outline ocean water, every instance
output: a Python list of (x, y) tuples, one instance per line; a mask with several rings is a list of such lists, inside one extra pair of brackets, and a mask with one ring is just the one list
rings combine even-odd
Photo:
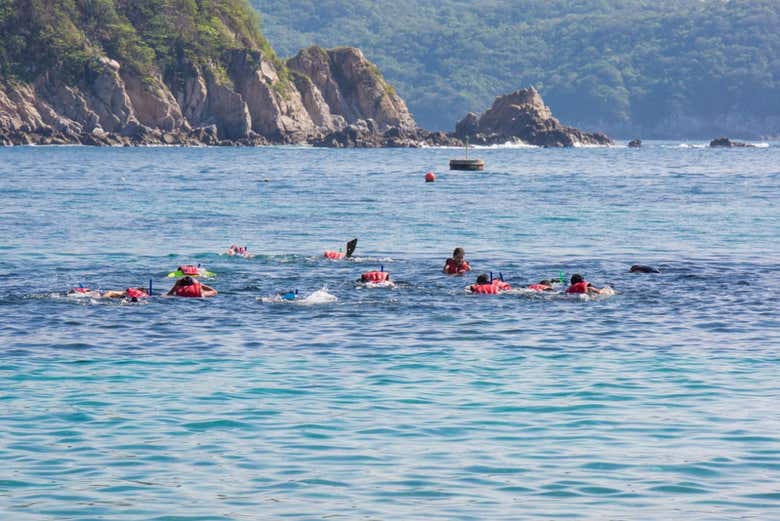
[[(654, 142), (639, 151), (622, 147), (560, 150), (497, 148), (474, 151), (489, 165), (483, 173), (447, 172), (446, 164), (459, 150), (327, 150), (308, 148), (135, 148), (27, 147), (0, 149), (0, 515), (9, 520), (231, 520), (278, 519), (475, 520), (780, 519), (780, 182), (780, 144), (741, 150), (715, 150), (683, 144)], [(221, 292), (213, 300), (155, 298), (141, 303), (66, 297), (66, 290), (80, 285), (107, 290), (152, 283), (157, 295), (172, 285), (167, 273), (184, 263), (200, 263), (218, 275), (208, 282)], [(576, 271), (597, 285), (610, 283), (618, 294), (609, 298), (584, 299), (516, 293), (476, 297), (463, 291), (477, 273), (491, 271), (516, 287)], [(455, 246), (463, 246), (475, 272), (467, 277), (445, 277), (439, 270)], [(370, 289), (354, 284), (361, 272), (381, 267), (396, 281), (396, 288)], [(356, 259), (338, 263), (321, 255), (358, 236)], [(230, 243), (248, 244), (254, 260), (219, 256)], [(636, 262), (659, 267), (661, 274), (629, 274)], [(280, 301), (275, 295), (299, 289), (298, 301)], [(428, 169), (438, 174), (436, 183), (422, 182)]]

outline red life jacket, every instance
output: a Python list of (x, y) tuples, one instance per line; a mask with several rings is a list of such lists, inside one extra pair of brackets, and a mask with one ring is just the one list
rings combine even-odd
[(324, 252), (324, 257), (329, 258), (327, 259), (339, 260), (344, 259), (346, 255), (342, 252), (332, 251), (329, 250)]
[(363, 282), (376, 283), (386, 282), (389, 278), (389, 273), (381, 271), (372, 271), (361, 274), (361, 279)]
[(498, 294), (499, 290), (498, 286), (492, 283), (485, 284), (474, 284), (469, 287), (470, 291), (474, 293), (483, 294)]
[(200, 283), (194, 280), (192, 285), (186, 286), (181, 286), (176, 289), (175, 295), (181, 297), (187, 297), (198, 298), (202, 297), (202, 288)]
[(545, 285), (539, 284), (533, 284), (528, 286), (528, 289), (535, 291), (546, 291), (552, 288), (549, 288), (551, 287)]
[(511, 286), (507, 283), (499, 279), (495, 279), (491, 282), (496, 287), (498, 291), (503, 291), (510, 290)]
[(137, 299), (141, 298), (145, 298), (149, 296), (145, 291), (137, 289), (138, 288), (128, 288), (126, 291), (126, 296), (132, 299), (134, 298)]
[(179, 271), (180, 271), (185, 275), (193, 276), (197, 276), (200, 275), (200, 271), (198, 267), (196, 266), (189, 265), (179, 266)]
[(461, 264), (456, 264), (453, 258), (448, 258), (446, 261), (446, 274), (457, 274), (466, 272), (471, 270), (470, 266), (467, 261), (463, 260)]
[(571, 294), (586, 294), (588, 291), (589, 282), (584, 281), (580, 282), (574, 284), (567, 288), (566, 293)]

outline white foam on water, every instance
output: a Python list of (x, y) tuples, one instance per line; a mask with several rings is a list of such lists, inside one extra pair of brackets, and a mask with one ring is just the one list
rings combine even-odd
[(300, 305), (313, 305), (330, 303), (335, 302), (339, 299), (336, 296), (329, 293), (323, 288), (314, 292), (308, 296), (304, 298), (299, 300), (291, 301)]
[(541, 147), (523, 142), (518, 142), (508, 141), (502, 144), (484, 145), (470, 145), (470, 148), (479, 149), (532, 149), (541, 148)]
[(378, 288), (395, 288), (396, 284), (392, 281), (388, 281), (376, 282), (358, 282), (358, 287), (363, 288), (371, 289)]
[(339, 299), (336, 296), (329, 293), (323, 288), (323, 289), (315, 291), (309, 295), (303, 298), (297, 298), (292, 300), (284, 298), (281, 294), (265, 297), (257, 297), (257, 301), (264, 303), (278, 303), (296, 305), (315, 305), (335, 302)]
[(586, 144), (579, 142), (575, 141), (573, 144), (574, 149), (575, 148), (611, 148), (615, 145), (590, 144)]

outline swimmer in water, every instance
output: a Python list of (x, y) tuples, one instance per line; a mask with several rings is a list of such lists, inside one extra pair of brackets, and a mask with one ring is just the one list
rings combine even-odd
[(246, 258), (250, 258), (254, 256), (248, 252), (248, 246), (238, 246), (234, 244), (230, 244), (232, 245), (224, 252), (225, 255), (232, 256), (238, 256)]
[(599, 289), (595, 287), (590, 283), (584, 280), (583, 276), (579, 274), (573, 274), (570, 281), (570, 285), (566, 290), (566, 294), (594, 294), (596, 295), (601, 294), (607, 290), (607, 287)]
[(442, 269), (442, 272), (451, 275), (461, 275), (472, 270), (469, 264), (465, 259), (465, 252), (463, 248), (457, 246), (454, 250), (451, 258), (446, 259), (445, 264)]
[(510, 285), (502, 280), (496, 279), (491, 280), (490, 276), (486, 274), (481, 274), (477, 277), (475, 285), (473, 284), (467, 288), (471, 293), (488, 294), (498, 294), (504, 291), (512, 289)]
[(91, 290), (82, 286), (79, 287), (68, 290), (67, 295), (73, 297), (78, 297), (99, 298), (102, 296), (99, 290)]
[(189, 276), (186, 276), (176, 281), (176, 282), (166, 295), (170, 296), (187, 297), (192, 298), (211, 297), (215, 296), (219, 293), (214, 288), (210, 287)]
[(134, 288), (132, 287), (125, 290), (117, 291), (119, 290), (111, 290), (107, 291), (102, 294), (102, 298), (126, 298), (133, 302), (137, 302), (141, 299), (150, 297), (147, 291), (147, 288), (139, 287)]
[(546, 291), (552, 291), (554, 290), (551, 280), (545, 279), (536, 284), (532, 284), (526, 287), (528, 289), (541, 292)]

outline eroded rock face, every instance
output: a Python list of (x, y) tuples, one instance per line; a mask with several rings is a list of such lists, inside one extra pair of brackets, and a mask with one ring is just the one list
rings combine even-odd
[(587, 133), (575, 128), (563, 125), (557, 120), (534, 88), (530, 87), (496, 98), (490, 109), (478, 117), (473, 113), (468, 114), (456, 126), (455, 136), (463, 141), (467, 138), (474, 144), (497, 144), (509, 142), (518, 142), (547, 147), (568, 147), (582, 144), (608, 145), (613, 143), (604, 133)]
[(320, 91), (332, 114), (340, 116), (348, 123), (353, 124), (362, 119), (373, 119), (381, 132), (393, 127), (408, 130), (416, 129), (416, 124), (405, 103), (385, 81), (375, 66), (367, 60), (359, 49), (348, 47), (326, 50), (319, 47), (311, 47), (301, 51), (286, 63), (289, 68), (309, 78), (315, 87)]
[(0, 144), (52, 143), (81, 143), (94, 145), (163, 144), (232, 144), (309, 143), (346, 129), (348, 123), (374, 120), (369, 133), (380, 135), (389, 129), (416, 130), (416, 126), (405, 104), (357, 49), (345, 48), (328, 51), (313, 47), (302, 52), (290, 62), (299, 66), (279, 69), (278, 62), (252, 50), (235, 50), (225, 56), (222, 69), (181, 61), (164, 77), (154, 73), (143, 77), (114, 60), (103, 57), (77, 85), (65, 84), (53, 70), (48, 72), (29, 85), (0, 82)]

